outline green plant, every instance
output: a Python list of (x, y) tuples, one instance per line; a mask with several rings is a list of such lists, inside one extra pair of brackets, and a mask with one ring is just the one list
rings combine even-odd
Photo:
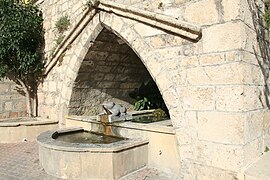
[(153, 116), (158, 118), (162, 118), (167, 117), (167, 115), (165, 111), (160, 108), (156, 109), (153, 113)]
[(267, 10), (264, 15), (263, 18), (264, 16), (265, 25), (268, 30), (270, 27), (270, 11), (268, 10)]
[(153, 80), (152, 79), (145, 84), (143, 82), (140, 87), (135, 89), (129, 93), (129, 96), (134, 99), (135, 99), (135, 110), (136, 110), (155, 109), (160, 108), (165, 111), (167, 115), (169, 114), (166, 106), (160, 93), (158, 88)]
[(70, 24), (70, 20), (68, 16), (66, 15), (61, 17), (60, 17), (56, 22), (55, 26), (58, 32), (58, 36), (54, 40), (54, 45), (51, 51), (50, 56), (52, 56), (55, 52), (55, 51), (59, 45), (60, 45), (63, 40), (64, 40), (65, 36), (63, 33), (67, 30)]
[(52, 56), (57, 48), (61, 43), (64, 39), (65, 37), (65, 35), (61, 34), (58, 36), (57, 37), (54, 41), (55, 43), (51, 51), (50, 56)]
[(56, 21), (55, 26), (58, 32), (61, 34), (68, 29), (68, 28), (70, 24), (70, 20), (68, 15), (66, 15), (61, 17)]
[(268, 146), (266, 146), (264, 152), (269, 152), (269, 150), (270, 150)]
[(84, 10), (88, 7), (97, 7), (98, 6), (100, 2), (97, 0), (86, 0), (86, 3), (85, 1), (84, 6), (87, 7), (82, 10)]
[(37, 101), (37, 86), (42, 74), (42, 70), (44, 65), (42, 59), (42, 53), (41, 49), (43, 40), (43, 31), (42, 24), (43, 20), (41, 11), (36, 6), (31, 3), (25, 3), (24, 1), (16, 0), (0, 0), (0, 78), (8, 77), (20, 85), (20, 91), (27, 97), (27, 112), (30, 117), (36, 115)]
[(61, 34), (54, 40), (56, 45), (58, 45), (62, 42), (65, 37), (65, 35)]
[(137, 111), (143, 110), (146, 109), (150, 109), (151, 105), (151, 102), (145, 97), (141, 98), (143, 99), (138, 99), (135, 103), (134, 109)]

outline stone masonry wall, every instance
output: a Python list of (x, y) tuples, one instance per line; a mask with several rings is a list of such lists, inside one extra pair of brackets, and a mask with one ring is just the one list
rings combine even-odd
[[(157, 84), (168, 108), (178, 142), (178, 148), (180, 156), (181, 168), (178, 173), (183, 179), (237, 179), (244, 168), (256, 160), (261, 155), (266, 145), (270, 145), (269, 134), (270, 124), (269, 111), (266, 105), (267, 96), (265, 92), (265, 82), (258, 61), (260, 57), (256, 34), (249, 5), (247, 0), (161, 0), (146, 1), (138, 0), (125, 1), (115, 0), (115, 2), (124, 3), (136, 7), (154, 12), (166, 14), (172, 18), (182, 20), (201, 26), (202, 30), (202, 37), (197, 41), (193, 41), (154, 27), (144, 23), (120, 16), (110, 12), (102, 11), (96, 14), (65, 54), (62, 60), (49, 73), (39, 91), (41, 115), (53, 119), (58, 118), (63, 126), (65, 122), (64, 117), (68, 112), (68, 107), (76, 78), (81, 65), (87, 53), (101, 31), (105, 27), (125, 41), (139, 57)], [(53, 29), (53, 24), (51, 19), (66, 13), (70, 14), (74, 20), (73, 25), (78, 18), (72, 14), (76, 2), (72, 0), (67, 1), (69, 9), (63, 10), (64, 2), (49, 0), (42, 4), (44, 12), (47, 16), (45, 29)], [(53, 38), (46, 33), (47, 48), (53, 43)], [(48, 8), (56, 8), (57, 12), (53, 16)]]
[[(55, 25), (58, 19), (62, 17), (67, 15), (69, 17), (71, 24), (68, 29), (72, 29), (75, 25), (77, 21), (81, 18), (86, 7), (86, 2), (82, 1), (68, 0), (69, 1), (63, 0), (57, 0), (59, 1), (51, 0), (46, 0), (44, 1), (42, 0), (37, 2), (39, 6), (43, 13), (43, 17), (45, 20), (43, 24), (45, 33), (44, 35), (46, 40), (45, 43), (45, 49), (44, 47), (45, 55), (46, 59), (49, 59), (52, 51), (55, 46), (55, 40), (57, 39), (58, 35)], [(66, 34), (66, 32), (63, 33)]]
[(75, 81), (75, 85), (72, 92), (69, 108), (69, 114), (78, 115), (95, 115), (99, 113), (101, 104), (106, 101), (111, 101), (124, 106), (129, 110), (134, 110), (134, 99), (129, 98), (129, 93), (135, 89), (140, 87), (142, 83), (146, 83), (152, 78), (141, 61), (128, 45), (126, 45), (125, 42), (109, 31), (104, 29), (93, 43), (93, 45), (88, 51), (84, 60), (81, 65), (78, 75)]
[(21, 95), (16, 89), (17, 85), (12, 81), (9, 80), (5, 78), (0, 81), (0, 119), (6, 118), (25, 117), (26, 115), (26, 101), (25, 96)]

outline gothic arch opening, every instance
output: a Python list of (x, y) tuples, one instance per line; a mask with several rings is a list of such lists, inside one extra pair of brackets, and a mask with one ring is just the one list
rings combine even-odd
[(125, 106), (129, 111), (134, 109), (134, 103), (138, 94), (142, 91), (146, 91), (147, 94), (152, 93), (152, 101), (157, 101), (151, 104), (151, 108), (162, 108), (167, 114), (169, 116), (168, 110), (155, 83), (148, 71), (140, 59), (130, 47), (120, 38), (110, 31), (104, 28), (100, 33), (89, 49), (80, 67), (76, 80), (75, 80), (69, 105), (69, 115), (82, 115), (86, 116), (97, 115), (100, 111), (100, 105), (104, 102), (112, 101), (118, 104)]
[[(164, 86), (168, 82), (161, 78), (155, 69), (155, 60), (161, 56), (150, 53), (149, 57), (139, 49), (144, 49), (148, 52), (152, 52), (152, 48), (147, 45), (143, 38), (136, 39), (136, 43), (143, 44), (139, 46), (131, 42), (124, 34), (132, 33), (132, 28), (124, 28), (124, 32), (120, 32), (115, 29), (113, 25), (100, 23), (96, 28), (93, 33), (86, 34), (80, 39), (83, 41), (72, 47), (73, 52), (78, 49), (82, 51), (75, 52), (76, 56), (72, 56), (70, 59), (72, 69), (77, 73), (72, 74), (72, 78), (68, 78), (70, 90), (67, 96), (68, 101), (66, 110), (69, 115), (65, 119), (65, 127), (71, 127), (78, 126), (83, 128), (88, 131), (92, 131), (100, 133), (110, 134), (127, 138), (140, 138), (150, 142), (147, 149), (148, 159), (148, 167), (152, 167), (170, 173), (178, 173), (180, 166), (180, 159), (175, 132), (171, 119), (155, 122), (144, 124), (132, 122), (123, 122), (123, 121), (107, 124), (101, 121), (101, 116), (94, 116), (101, 112), (100, 106), (103, 102), (112, 101), (127, 107), (129, 112), (134, 110), (134, 99), (130, 97), (130, 93), (135, 89), (140, 87), (144, 83), (147, 89), (151, 84), (155, 86), (156, 90), (150, 92), (155, 92), (157, 96), (161, 97), (164, 107), (168, 111), (161, 95), (161, 92), (169, 108), (173, 107), (168, 100), (168, 90)], [(72, 65), (76, 59), (77, 64)], [(174, 113), (171, 117), (175, 119)], [(159, 87), (158, 88), (155, 82), (156, 81)], [(84, 47), (80, 46), (84, 43)], [(66, 73), (67, 77), (70, 74)], [(85, 42), (87, 38), (89, 41)]]

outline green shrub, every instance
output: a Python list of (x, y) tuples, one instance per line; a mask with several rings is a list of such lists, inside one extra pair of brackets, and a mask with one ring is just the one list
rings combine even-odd
[(50, 56), (52, 56), (55, 52), (55, 51), (59, 45), (60, 45), (63, 40), (64, 40), (65, 36), (63, 33), (67, 30), (70, 25), (70, 21), (69, 16), (66, 15), (61, 17), (56, 21), (55, 26), (56, 30), (57, 28), (58, 34), (59, 35), (57, 35), (55, 40), (54, 41), (55, 44), (54, 45), (52, 49), (51, 48)]
[(70, 24), (70, 20), (68, 15), (66, 15), (61, 17), (56, 21), (55, 26), (55, 27), (60, 34), (67, 30)]
[(161, 108), (157, 108), (159, 109), (154, 110), (153, 115), (154, 117), (161, 118), (167, 117), (167, 115), (164, 110), (161, 109)]

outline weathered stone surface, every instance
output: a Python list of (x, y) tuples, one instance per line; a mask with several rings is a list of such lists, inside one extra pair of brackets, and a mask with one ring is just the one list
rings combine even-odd
[(119, 32), (120, 32), (124, 24), (124, 23), (122, 19), (116, 16), (113, 16), (112, 25), (114, 27), (114, 31)]
[(159, 48), (165, 46), (166, 44), (165, 40), (161, 37), (159, 36), (155, 36), (150, 39), (150, 43), (153, 48)]
[(186, 56), (188, 57), (184, 56), (180, 56), (182, 57), (179, 57), (180, 62), (180, 66), (195, 67), (199, 65), (199, 60), (198, 56)]
[(269, 171), (269, 167), (270, 169), (269, 163), (270, 153), (264, 153), (256, 162), (247, 169), (245, 171), (245, 179), (248, 180), (260, 180), (269, 179), (270, 174)]
[(190, 0), (175, 0), (175, 3), (178, 4), (182, 4), (188, 2)]
[(243, 165), (244, 155), (243, 149), (239, 146), (231, 145), (218, 144), (210, 142), (203, 141), (198, 143), (195, 149), (195, 156), (198, 161), (199, 162), (208, 166), (234, 171), (239, 171)]
[(266, 148), (266, 146), (269, 147), (270, 145), (270, 129), (266, 130), (265, 129), (263, 135), (264, 147), (262, 148)]
[(162, 94), (165, 98), (165, 102), (168, 107), (169, 108), (173, 108), (178, 106), (178, 101), (176, 92), (173, 90), (169, 89), (167, 90)]
[(219, 53), (221, 54), (208, 54), (200, 56), (199, 59), (200, 65), (212, 65), (225, 63), (225, 57), (224, 53)]
[[(184, 114), (181, 113), (183, 113), (182, 106), (180, 109), (178, 106), (175, 108), (169, 108), (170, 118), (171, 118), (173, 127), (177, 128), (175, 129), (181, 128), (185, 125), (186, 125), (185, 119), (184, 118)], [(166, 105), (168, 106), (167, 103)]]
[(0, 93), (3, 94), (4, 94), (10, 91), (10, 84), (2, 84), (0, 88)]
[(216, 95), (217, 99), (216, 104), (216, 109), (220, 111), (232, 111), (236, 112), (243, 111), (248, 111), (260, 109), (265, 107), (265, 96), (261, 88), (260, 87), (252, 86), (225, 86), (221, 87), (217, 87), (216, 90)]
[[(7, 110), (12, 110), (12, 102), (8, 102), (4, 103), (4, 109)], [(1, 110), (2, 110), (2, 109), (1, 108)]]
[(218, 22), (218, 10), (216, 4), (217, 3), (213, 0), (206, 0), (202, 1), (199, 1), (188, 5), (185, 10), (185, 14), (184, 17), (187, 21), (195, 24), (204, 25), (214, 24), (214, 23)]
[(258, 111), (254, 111), (250, 112), (248, 116), (247, 117), (245, 125), (245, 142), (248, 143), (257, 139), (262, 136), (263, 131), (264, 121), (265, 111), (263, 110), (256, 110)]
[(164, 32), (160, 30), (156, 29), (153, 28), (144, 24), (139, 23), (135, 25), (134, 28), (140, 36), (145, 37), (149, 36), (153, 36), (157, 35), (164, 34)]
[(245, 44), (245, 29), (242, 23), (243, 22), (229, 22), (227, 23), (211, 26), (203, 30), (204, 35), (202, 39), (203, 39), (203, 50), (205, 53), (210, 52), (219, 52), (243, 48)]
[(196, 85), (200, 85), (221, 84), (239, 84), (243, 83), (242, 69), (242, 65), (237, 63), (232, 63), (234, 64), (226, 64), (214, 66), (209, 66), (201, 67), (191, 68), (187, 70), (187, 81), (189, 84)]
[(229, 84), (231, 85), (236, 84), (249, 84), (262, 85), (264, 84), (264, 80), (263, 75), (261, 70), (258, 66), (246, 64), (247, 63), (240, 63), (236, 62), (234, 63), (228, 63), (219, 65), (211, 66), (205, 66), (201, 67), (189, 68), (187, 71), (187, 79), (188, 83), (193, 85), (216, 84), (222, 84), (220, 85)]
[(209, 166), (205, 166), (201, 164), (195, 164), (195, 170), (198, 175), (197, 176), (196, 175), (197, 179), (210, 180), (218, 180), (216, 179), (223, 180), (231, 180), (238, 179), (238, 174), (234, 171), (227, 171), (222, 169)]
[(18, 87), (19, 87), (16, 83), (11, 80), (3, 78), (3, 79), (0, 80), (0, 119), (4, 118), (15, 117), (21, 117), (26, 116), (26, 100), (24, 95), (21, 95), (17, 88)]
[(186, 129), (182, 128), (183, 129), (179, 128), (181, 129), (177, 129), (177, 133), (178, 135), (177, 137), (179, 145), (184, 146), (182, 145), (186, 146), (184, 145), (190, 145), (192, 143), (192, 139), (191, 132)]
[(257, 160), (259, 156), (261, 156), (264, 150), (263, 138), (261, 137), (259, 138), (247, 143), (244, 147), (243, 150), (244, 148), (244, 165), (247, 166), (253, 163)]
[(181, 97), (180, 102), (184, 103), (181, 105), (187, 110), (213, 110), (215, 106), (215, 89), (212, 87), (203, 87), (189, 86), (187, 87), (182, 87), (177, 89), (180, 96)]
[(270, 129), (270, 112), (267, 108), (263, 113), (263, 129), (267, 131), (268, 130)]
[(223, 17), (224, 21), (228, 21), (236, 19), (240, 17), (240, 10), (241, 4), (241, 0), (233, 0), (235, 1), (228, 0), (224, 0), (220, 3), (222, 3), (223, 9), (223, 14), (224, 12)]
[(244, 134), (245, 115), (242, 113), (234, 113), (214, 112), (200, 112), (202, 113), (198, 113), (198, 138), (201, 140), (209, 141), (213, 142), (217, 142), (225, 144), (235, 144), (237, 145), (244, 144)]

